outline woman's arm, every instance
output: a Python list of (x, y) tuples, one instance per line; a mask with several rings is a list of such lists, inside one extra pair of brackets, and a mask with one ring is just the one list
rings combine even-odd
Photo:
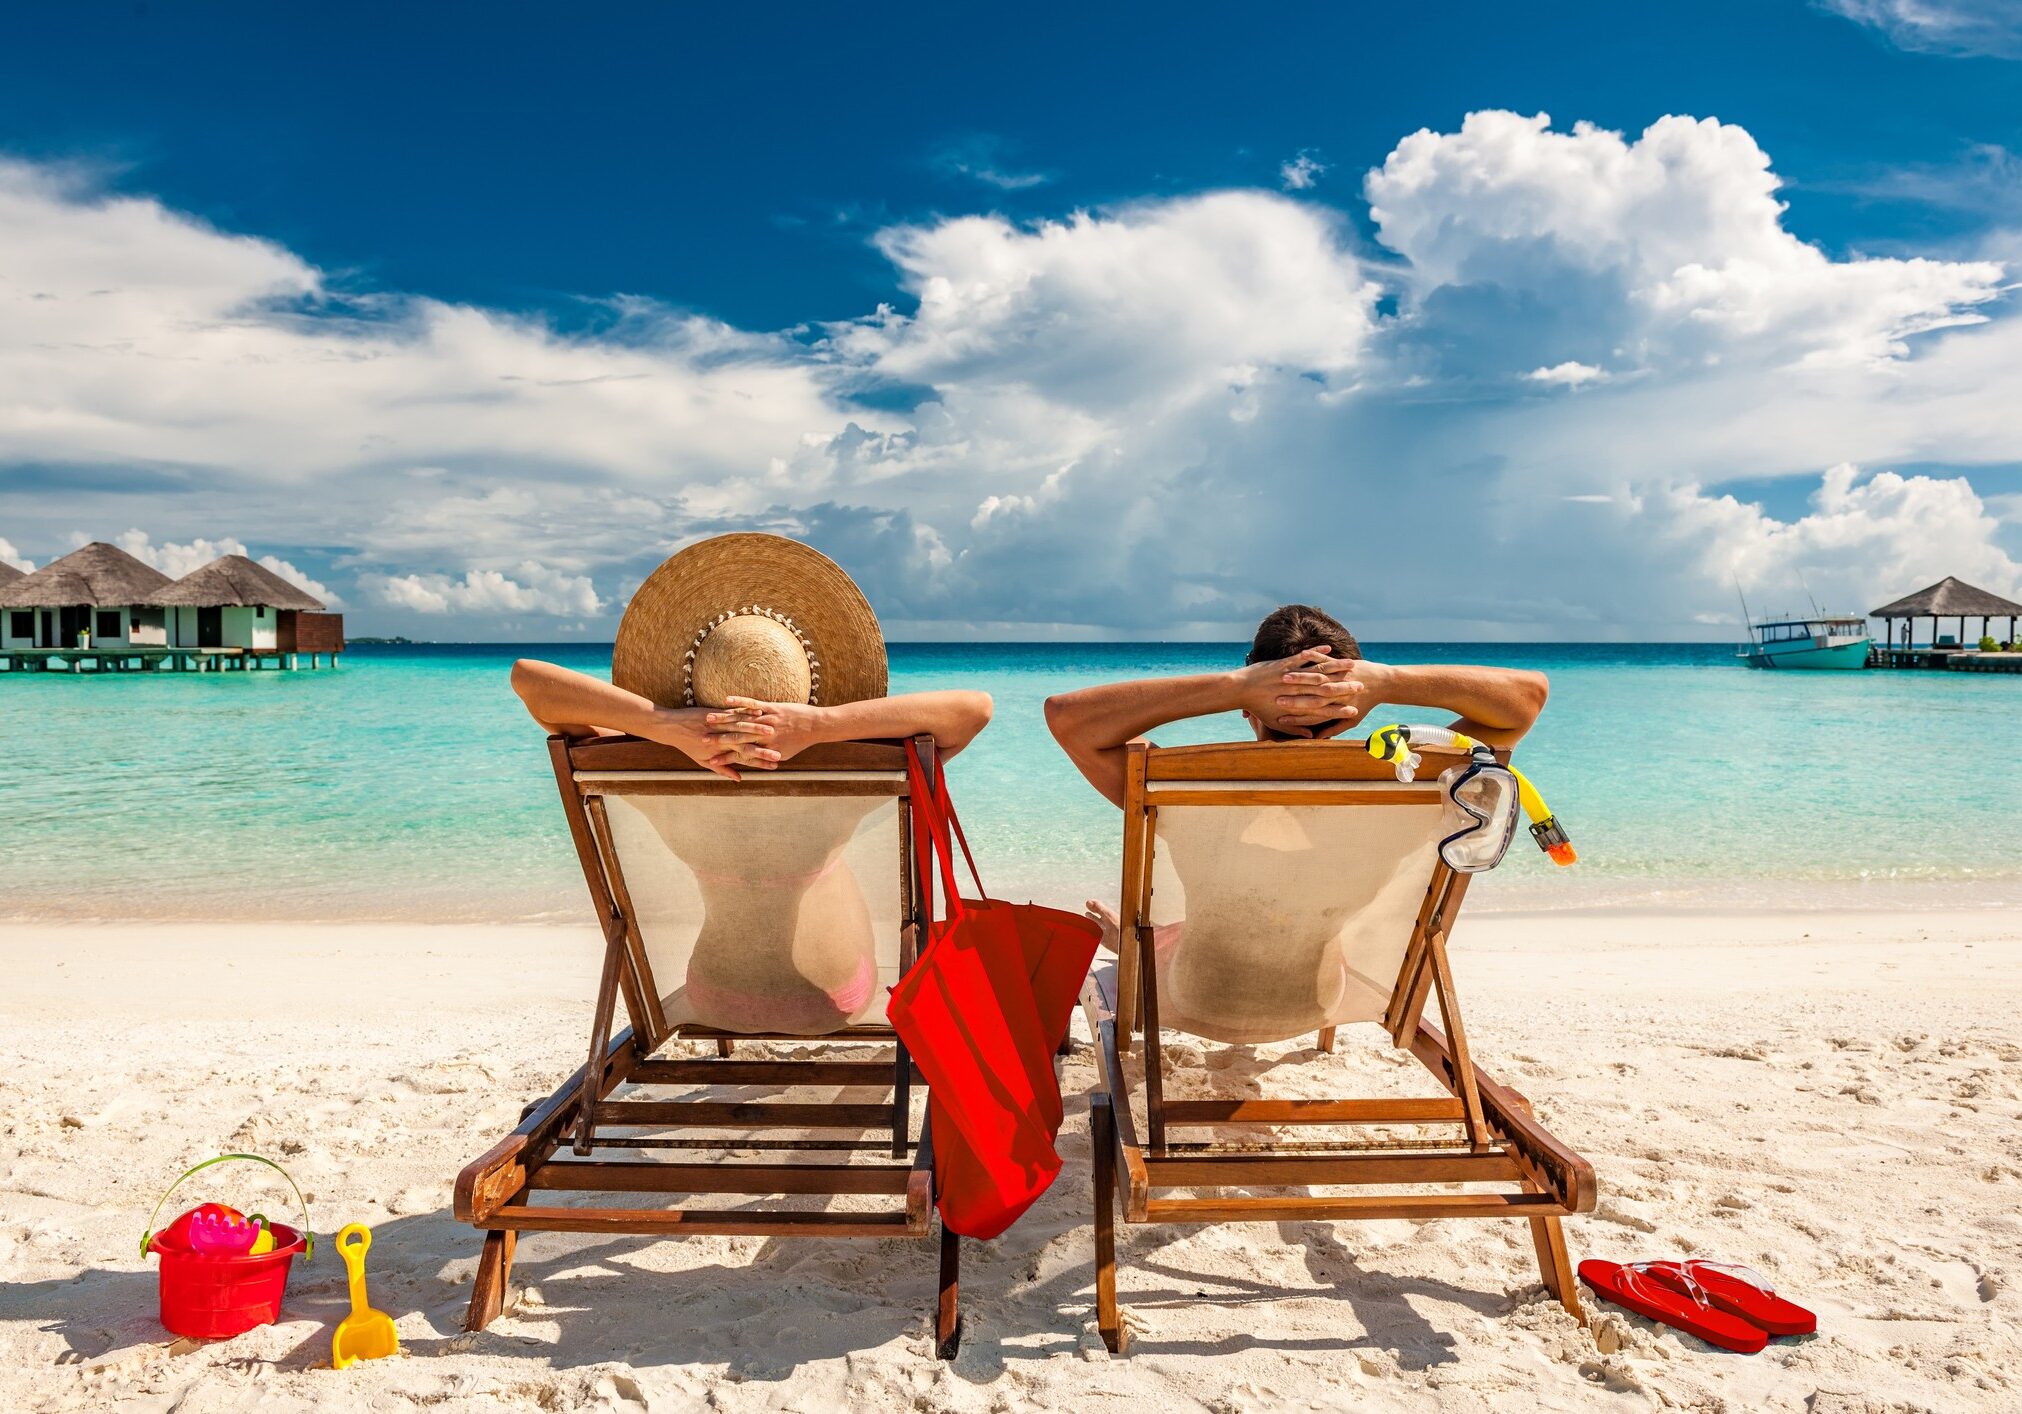
[[(1307, 735), (1305, 723), (1281, 718), (1288, 704), (1306, 704), (1308, 688), (1288, 685), (1301, 676), (1298, 670), (1329, 660), (1327, 648), (1314, 648), (1288, 658), (1223, 672), (1099, 685), (1049, 697), (1044, 706), (1049, 729), (1068, 756), (1095, 789), (1120, 808), (1124, 802), (1128, 745), (1153, 729), (1178, 720), (1240, 709), (1265, 720), (1285, 720), (1293, 731)], [(1333, 690), (1331, 679), (1322, 679), (1328, 692)]]
[(738, 696), (728, 697), (726, 709), (709, 713), (708, 724), (724, 737), (738, 740), (738, 764), (768, 769), (819, 742), (902, 738), (924, 733), (933, 735), (940, 756), (953, 757), (973, 741), (990, 722), (994, 704), (988, 693), (970, 690), (942, 690), (871, 699), (832, 706), (764, 702)]
[(522, 659), (513, 664), (510, 683), (535, 721), (550, 733), (576, 738), (627, 734), (673, 746), (707, 769), (734, 780), (740, 778), (736, 769), (742, 736), (718, 731), (705, 709), (668, 709), (608, 682), (543, 661)]

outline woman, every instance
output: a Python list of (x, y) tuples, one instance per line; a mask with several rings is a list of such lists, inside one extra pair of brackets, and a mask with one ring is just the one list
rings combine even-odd
[[(511, 684), (534, 719), (549, 732), (575, 738), (623, 734), (663, 743), (732, 782), (748, 771), (770, 771), (816, 743), (932, 735), (942, 756), (959, 753), (989, 724), (993, 702), (983, 691), (949, 690), (888, 697), (884, 642), (869, 604), (840, 568), (807, 546), (776, 536), (738, 533), (702, 542), (676, 554), (655, 571), (628, 604), (614, 647), (611, 682), (530, 658), (514, 664)], [(613, 849), (620, 853), (656, 982), (680, 984), (661, 999), (670, 1023), (686, 1019), (729, 1031), (824, 1035), (877, 1012), (877, 924), (849, 860), (849, 846), (877, 809), (893, 810), (891, 796), (748, 794), (727, 787), (702, 795), (610, 795), (605, 801)], [(636, 862), (661, 846), (686, 868)]]

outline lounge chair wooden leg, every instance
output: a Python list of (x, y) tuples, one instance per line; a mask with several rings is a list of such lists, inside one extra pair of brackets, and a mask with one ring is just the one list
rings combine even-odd
[(1097, 1095), (1091, 1099), (1091, 1124), (1094, 1182), (1094, 1217), (1096, 1260), (1096, 1297), (1098, 1329), (1105, 1345), (1112, 1353), (1121, 1354), (1127, 1341), (1117, 1304), (1115, 1253), (1115, 1146), (1113, 1104), (1108, 1095)]
[(476, 1332), (485, 1329), (502, 1311), (509, 1284), (511, 1265), (515, 1254), (517, 1233), (508, 1229), (491, 1231), (486, 1234), (473, 1284), (473, 1290), (464, 1325), (465, 1331)]
[(1327, 1025), (1318, 1032), (1317, 1048), (1320, 1052), (1329, 1054), (1333, 1053), (1335, 1047), (1336, 1027)]
[(939, 1284), (936, 1314), (936, 1356), (944, 1360), (953, 1359), (959, 1352), (962, 1330), (959, 1295), (960, 1238), (943, 1224), (939, 1260)]
[(729, 1038), (719, 1038), (716, 1043), (717, 1056), (726, 1058), (733, 1056), (735, 1042)]
[(896, 1159), (904, 1157), (910, 1150), (910, 1112), (912, 1064), (906, 1045), (901, 1041), (895, 1043), (895, 1078), (893, 1090), (890, 1156)]
[(1584, 1326), (1587, 1318), (1578, 1294), (1578, 1286), (1571, 1268), (1560, 1217), (1543, 1217), (1529, 1220), (1545, 1288)]

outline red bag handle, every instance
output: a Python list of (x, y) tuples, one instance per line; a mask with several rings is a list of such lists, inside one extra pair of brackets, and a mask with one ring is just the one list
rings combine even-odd
[(948, 918), (953, 919), (963, 915), (962, 899), (955, 879), (950, 832), (962, 840), (962, 849), (980, 898), (987, 898), (970, 851), (948, 799), (944, 765), (937, 759), (934, 791), (928, 791), (926, 772), (910, 739), (905, 746), (908, 764), (909, 790), (914, 819), (914, 845), (916, 869), (925, 886), (931, 916), (932, 874), (927, 852), (930, 845), (941, 876)]
[(926, 773), (912, 743), (908, 740), (906, 747), (909, 794), (912, 808), (915, 869), (925, 896), (928, 918), (933, 917), (933, 876), (938, 863), (949, 918), (960, 917), (961, 902), (953, 871), (952, 850), (947, 840), (945, 822), (929, 788)]
[(990, 896), (981, 881), (975, 862), (958, 817), (947, 786), (944, 759), (937, 754), (936, 765), (936, 788), (937, 800), (947, 825), (952, 831), (954, 840), (959, 843), (979, 898), (987, 900)]

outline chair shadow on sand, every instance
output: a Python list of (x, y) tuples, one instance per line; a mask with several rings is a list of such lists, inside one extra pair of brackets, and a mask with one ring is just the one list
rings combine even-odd
[[(917, 1345), (922, 1362), (931, 1361), (932, 1332), (914, 1293), (932, 1289), (935, 1256), (930, 1243), (891, 1242), (875, 1252), (842, 1240), (767, 1241), (742, 1265), (711, 1264), (673, 1272), (642, 1270), (628, 1259), (654, 1245), (648, 1238), (541, 1235), (522, 1244), (511, 1303), (503, 1320), (485, 1333), (461, 1331), (478, 1236), (444, 1209), (375, 1224), (371, 1300), (402, 1323), (402, 1350), (412, 1359), (459, 1352), (526, 1353), (557, 1369), (620, 1362), (639, 1368), (708, 1364), (739, 1380), (785, 1381), (803, 1364), (839, 1358), (896, 1341)], [(1308, 1269), (1327, 1286), (1299, 1289), (1224, 1273), (1195, 1275), (1155, 1254), (1185, 1237), (1173, 1229), (1134, 1235), (1133, 1266), (1163, 1281), (1125, 1291), (1128, 1309), (1265, 1305), (1318, 1297), (1347, 1300), (1357, 1313), (1339, 1336), (1278, 1338), (1252, 1332), (1211, 1340), (1161, 1338), (1156, 1328), (1140, 1331), (1133, 1358), (1257, 1349), (1283, 1351), (1386, 1350), (1407, 1370), (1454, 1360), (1451, 1340), (1415, 1312), (1406, 1299), (1417, 1294), (1494, 1315), (1506, 1299), (1413, 1278), (1393, 1278), (1359, 1265), (1328, 1224), (1283, 1224), (1282, 1236), (1308, 1246)], [(996, 1245), (969, 1274), (974, 1306), (965, 1343), (950, 1372), (967, 1383), (989, 1385), (1014, 1364), (1077, 1351), (1092, 1340), (1093, 1267), (1077, 1260), (1046, 1281), (1006, 1293), (1039, 1247)], [(155, 1262), (142, 1269), (93, 1268), (73, 1277), (0, 1286), (0, 1317), (59, 1334), (67, 1347), (57, 1363), (87, 1367), (133, 1347), (168, 1347), (178, 1339), (158, 1324)], [(286, 1352), (242, 1359), (298, 1371), (328, 1365), (330, 1332), (350, 1309), (343, 1265), (321, 1244), (314, 1260), (295, 1259), (281, 1323), (312, 1323)], [(1034, 1231), (1086, 1241), (1086, 1173), (1070, 1170), (1034, 1216)], [(726, 1309), (764, 1309), (769, 1343), (756, 1347), (725, 1338), (726, 1320), (683, 1321), (684, 1301), (703, 1298)], [(870, 1299), (836, 1278), (796, 1281), (794, 1271), (828, 1272), (868, 1257), (878, 1264), (885, 1299)], [(1000, 1311), (1056, 1311), (1050, 1329), (1000, 1328)], [(559, 1326), (559, 1339), (533, 1344), (514, 1324), (530, 1316)], [(650, 1313), (616, 1329), (601, 1313)], [(542, 1304), (529, 1310), (519, 1303), (528, 1285), (542, 1291)], [(1069, 1161), (1086, 1162), (1085, 1137)], [(416, 1313), (429, 1329), (413, 1330)]]
[[(621, 1361), (636, 1367), (717, 1365), (739, 1380), (785, 1381), (803, 1364), (842, 1357), (898, 1341), (916, 1346), (922, 1363), (932, 1362), (933, 1333), (919, 1297), (935, 1287), (935, 1250), (930, 1241), (766, 1240), (744, 1262), (656, 1272), (637, 1261), (656, 1241), (633, 1235), (532, 1234), (521, 1240), (505, 1315), (485, 1333), (461, 1329), (481, 1237), (445, 1208), (376, 1222), (369, 1282), (372, 1302), (403, 1323), (402, 1348), (411, 1358), (464, 1352), (525, 1353), (558, 1370)], [(1280, 1239), (1303, 1248), (1312, 1286), (1296, 1286), (1224, 1272), (1195, 1272), (1163, 1255), (1192, 1229), (1140, 1227), (1128, 1234), (1130, 1268), (1139, 1275), (1120, 1293), (1127, 1310), (1266, 1306), (1315, 1298), (1346, 1301), (1354, 1311), (1337, 1336), (1276, 1336), (1251, 1330), (1214, 1339), (1163, 1337), (1154, 1321), (1138, 1325), (1132, 1357), (1238, 1351), (1385, 1351), (1404, 1369), (1430, 1368), (1457, 1359), (1452, 1340), (1412, 1308), (1416, 1296), (1495, 1316), (1532, 1293), (1480, 1291), (1364, 1267), (1344, 1239), (1354, 1225), (1277, 1223)], [(990, 1385), (1011, 1365), (1078, 1351), (1096, 1342), (1087, 1096), (1072, 1094), (1059, 1142), (1066, 1167), (1051, 1191), (1008, 1238), (975, 1246), (963, 1287), (973, 1307), (952, 1373), (969, 1384)], [(92, 1365), (128, 1349), (174, 1343), (158, 1320), (156, 1261), (141, 1267), (95, 1268), (67, 1278), (0, 1285), (0, 1320), (26, 1323), (62, 1337), (61, 1365)], [(330, 1332), (349, 1310), (345, 1270), (323, 1234), (315, 1259), (293, 1263), (281, 1324), (312, 1323), (285, 1354), (256, 1359), (289, 1370), (328, 1365)], [(1221, 1081), (1252, 1091), (1260, 1074), (1319, 1057), (1302, 1049), (1223, 1072)], [(1048, 1244), (1064, 1240), (1068, 1261), (1043, 1282), (1024, 1279)], [(763, 1312), (765, 1344), (737, 1339), (728, 1312)], [(553, 1324), (559, 1336), (531, 1341), (515, 1324), (530, 1318)], [(684, 1306), (702, 1300), (714, 1308), (705, 1319), (684, 1319)], [(857, 1269), (872, 1269), (881, 1297), (866, 1296)], [(523, 1302), (528, 1286), (541, 1290), (539, 1306)]]

